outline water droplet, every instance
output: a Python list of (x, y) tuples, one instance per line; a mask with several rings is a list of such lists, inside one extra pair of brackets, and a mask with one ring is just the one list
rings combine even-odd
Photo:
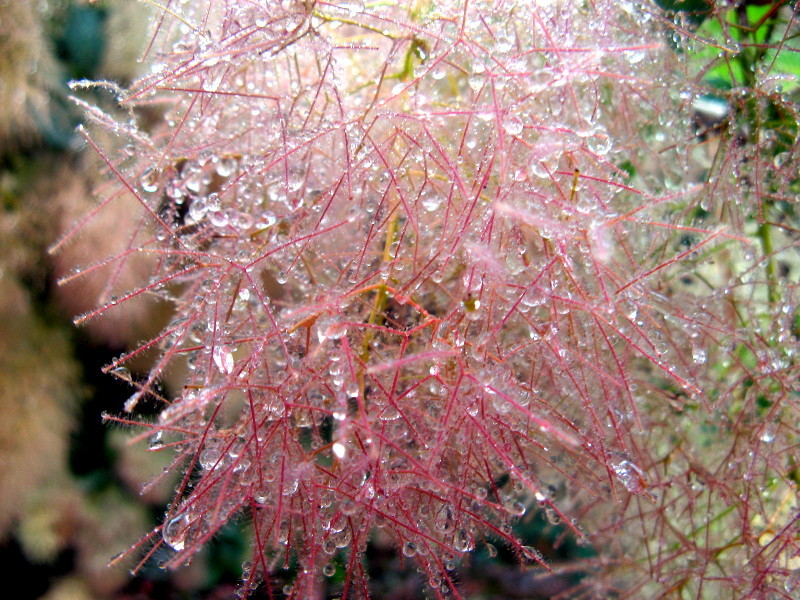
[(222, 156), (218, 161), (216, 165), (216, 171), (219, 176), (227, 178), (231, 176), (234, 172), (237, 167), (238, 161), (234, 157), (230, 156)]
[(202, 198), (196, 198), (189, 206), (188, 213), (189, 219), (195, 222), (200, 222), (206, 215), (208, 211), (206, 201)]
[(623, 460), (613, 465), (613, 468), (616, 475), (629, 492), (636, 494), (644, 492), (646, 487), (646, 479), (643, 471), (635, 464), (628, 460)]
[(282, 496), (288, 496), (292, 495), (298, 491), (299, 482), (297, 478), (293, 478), (293, 479), (285, 481), (283, 489), (281, 491)]
[(549, 177), (549, 174), (547, 169), (542, 161), (534, 159), (529, 165), (528, 170), (529, 176), (537, 178), (542, 179)]
[(346, 448), (343, 444), (339, 442), (335, 442), (332, 446), (332, 450), (335, 456), (339, 459), (343, 459), (346, 454)]
[(541, 552), (537, 549), (531, 546), (521, 546), (520, 549), (524, 557), (529, 560), (536, 562), (543, 562), (543, 557)]
[(400, 413), (397, 409), (393, 404), (389, 404), (383, 409), (379, 415), (379, 419), (386, 421), (392, 421), (400, 418)]
[(221, 210), (222, 206), (221, 200), (218, 194), (212, 193), (206, 198), (205, 203), (206, 208), (210, 212), (217, 212)]
[(485, 84), (487, 79), (484, 72), (475, 72), (468, 76), (468, 84), (470, 88), (474, 91), (479, 91)]
[(510, 135), (519, 135), (523, 130), (523, 122), (516, 114), (512, 114), (507, 116), (503, 123), (503, 130)]
[(221, 210), (214, 212), (212, 212), (209, 218), (210, 223), (215, 227), (221, 228), (227, 226), (229, 222), (229, 218), (227, 212)]
[(165, 192), (166, 196), (174, 200), (176, 205), (182, 205), (185, 201), (185, 191), (182, 182), (173, 180), (168, 182), (166, 186)]
[(428, 212), (434, 212), (440, 207), (441, 203), (441, 198), (438, 194), (434, 193), (430, 193), (422, 198), (421, 203), (424, 209)]
[(132, 383), (132, 377), (130, 371), (125, 367), (120, 366), (113, 369), (110, 372), (117, 377), (127, 382)]
[(783, 152), (775, 155), (773, 159), (773, 165), (777, 168), (781, 167), (789, 160), (791, 156), (789, 152)]
[(221, 457), (221, 453), (219, 449), (215, 447), (206, 447), (201, 454), (199, 458), (199, 462), (203, 468), (209, 470), (215, 467), (215, 466), (219, 461)]
[(333, 540), (338, 548), (346, 548), (350, 543), (352, 539), (352, 535), (349, 527), (345, 527), (342, 531), (335, 536)]
[(232, 220), (232, 225), (236, 228), (242, 231), (247, 231), (253, 226), (254, 220), (253, 216), (246, 212), (237, 212)]
[(552, 525), (558, 525), (562, 522), (561, 517), (557, 511), (551, 507), (545, 507), (545, 516), (547, 521)]
[(612, 139), (606, 134), (597, 134), (589, 137), (586, 142), (590, 151), (599, 156), (605, 156), (612, 149)]
[(626, 57), (627, 55), (628, 61), (632, 64), (636, 64), (644, 60), (647, 55), (645, 51), (638, 50), (636, 51), (631, 51), (627, 52)]
[(277, 534), (277, 541), (281, 544), (287, 544), (288, 542), (290, 531), (290, 524), (288, 520), (285, 520), (280, 523)]
[(474, 547), (474, 543), (471, 537), (467, 531), (463, 529), (459, 529), (455, 534), (453, 546), (457, 551), (462, 552), (467, 552), (471, 551)]
[(705, 349), (698, 346), (693, 346), (692, 351), (693, 362), (698, 365), (706, 363), (707, 355)]
[(221, 374), (231, 374), (234, 368), (234, 359), (231, 350), (224, 345), (214, 347), (213, 355), (213, 359)]
[(437, 513), (435, 518), (434, 525), (437, 530), (442, 533), (449, 533), (453, 531), (455, 526), (454, 508), (449, 504), (444, 504)]
[(526, 511), (525, 505), (521, 502), (515, 501), (508, 506), (508, 510), (511, 515), (515, 516), (520, 517), (524, 515)]
[(762, 442), (766, 443), (770, 443), (774, 441), (776, 434), (775, 426), (771, 424), (767, 424), (763, 429), (760, 438)]
[(150, 435), (148, 439), (148, 449), (151, 451), (156, 451), (162, 449), (165, 445), (163, 441), (163, 431), (159, 430)]
[(791, 571), (787, 576), (784, 583), (784, 588), (787, 592), (792, 593), (800, 590), (800, 567)]
[(188, 525), (184, 513), (169, 520), (164, 526), (162, 530), (162, 538), (166, 544), (176, 551), (180, 551), (184, 549), (185, 545), (185, 539)]
[(409, 541), (404, 544), (402, 550), (403, 555), (410, 558), (417, 554), (417, 547), (415, 543)]
[(327, 577), (332, 577), (336, 572), (336, 567), (332, 564), (328, 563), (330, 564), (326, 564), (323, 568), (323, 574)]
[(511, 39), (505, 35), (501, 34), (496, 38), (496, 42), (494, 47), (494, 51), (501, 54), (508, 52), (513, 48), (513, 44)]
[(153, 168), (147, 168), (142, 175), (140, 179), (140, 185), (142, 190), (148, 193), (152, 193), (157, 191), (159, 187), (159, 174), (157, 170)]
[(512, 407), (511, 403), (507, 401), (505, 397), (499, 394), (492, 394), (492, 405), (497, 412), (501, 414), (505, 414), (511, 411)]

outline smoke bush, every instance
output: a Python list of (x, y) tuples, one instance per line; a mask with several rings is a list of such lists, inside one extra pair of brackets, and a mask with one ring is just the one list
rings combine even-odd
[[(174, 551), (164, 567), (180, 566), (233, 517), (245, 516), (252, 529), (253, 558), (245, 564), (242, 596), (261, 586), (272, 597), (319, 598), (324, 577), (343, 571), (342, 598), (368, 596), (363, 552), (378, 529), (419, 569), (433, 597), (460, 597), (453, 570), (478, 546), (501, 543), (534, 571), (569, 569), (521, 542), (512, 525), (538, 510), (598, 556), (579, 564), (570, 597), (789, 597), (797, 587), (798, 418), (797, 109), (789, 88), (777, 90), (762, 52), (763, 72), (716, 95), (724, 111), (715, 128), (696, 123), (698, 103), (709, 101), (706, 75), (752, 51), (738, 32), (726, 45), (692, 26), (690, 13), (666, 14), (654, 5), (625, 2), (261, 2), (222, 0), (170, 3), (156, 11), (146, 76), (118, 95), (124, 118), (87, 106), (88, 116), (120, 141), (100, 146), (91, 130), (83, 135), (106, 161), (112, 186), (100, 191), (102, 212), (134, 200), (142, 216), (121, 226), (129, 237), (124, 251), (75, 274), (106, 272), (110, 283), (99, 308), (77, 319), (80, 323), (147, 295), (174, 306), (173, 318), (160, 334), (107, 367), (135, 387), (125, 409), (156, 400), (161, 410), (152, 422), (109, 414), (111, 420), (136, 423), (153, 450), (173, 453), (183, 479), (159, 529), (145, 539), (145, 560), (165, 544)], [(769, 39), (755, 40), (776, 55), (793, 37), (794, 8), (777, 5)], [(145, 255), (153, 274), (134, 289), (115, 289), (116, 274)], [(157, 385), (168, 373), (186, 369), (185, 385), (168, 396)], [(125, 365), (142, 354), (153, 358), (148, 377), (132, 379)], [(728, 26), (726, 6), (700, 16)], [(706, 48), (712, 51), (701, 67), (691, 58)]]

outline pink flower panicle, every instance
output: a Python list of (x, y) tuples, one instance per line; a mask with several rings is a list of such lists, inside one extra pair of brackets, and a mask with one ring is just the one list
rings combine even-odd
[[(699, 204), (730, 192), (703, 183), (670, 144), (686, 144), (687, 107), (664, 89), (687, 73), (664, 37), (656, 11), (626, 2), (445, 2), (379, 3), (222, 0), (171, 5), (157, 13), (148, 73), (126, 93), (121, 103), (138, 120), (114, 131), (121, 138), (136, 130), (136, 151), (116, 155), (85, 135), (106, 161), (117, 186), (105, 202), (137, 201), (142, 218), (129, 226), (129, 250), (97, 266), (116, 273), (131, 256), (147, 256), (153, 275), (86, 318), (141, 295), (171, 303), (175, 314), (162, 333), (108, 367), (116, 370), (143, 353), (154, 357), (150, 375), (138, 383), (126, 411), (153, 397), (163, 405), (156, 421), (141, 424), (155, 449), (173, 452), (184, 475), (146, 559), (161, 545), (174, 550), (165, 567), (182, 565), (227, 522), (242, 514), (251, 522), (253, 558), (245, 567), (242, 595), (259, 586), (295, 598), (319, 597), (322, 577), (344, 568), (343, 598), (369, 595), (362, 553), (378, 530), (420, 569), (434, 597), (460, 597), (452, 570), (479, 545), (501, 542), (534, 568), (559, 570), (540, 551), (524, 545), (512, 527), (523, 515), (543, 510), (570, 535), (603, 551), (608, 560), (586, 563), (587, 577), (576, 589), (650, 595), (703, 581), (743, 590), (738, 575), (716, 569), (725, 535), (708, 525), (709, 519), (746, 529), (784, 523), (784, 514), (741, 477), (773, 473), (777, 496), (792, 488), (785, 453), (767, 451), (749, 431), (758, 412), (736, 373), (770, 390), (772, 410), (798, 411), (790, 388), (787, 362), (758, 377), (737, 348), (780, 355), (780, 348), (746, 332), (771, 305), (750, 298), (734, 309), (754, 312), (737, 322), (729, 306), (734, 289), (685, 291), (678, 282), (710, 256), (745, 252), (754, 266), (752, 235), (734, 214), (716, 229), (687, 217)], [(767, 543), (752, 531), (735, 550), (743, 578), (763, 574), (763, 586), (777, 585), (771, 571), (797, 544), (788, 532)], [(176, 372), (186, 372), (182, 388), (165, 398), (155, 385)], [(784, 443), (798, 432), (784, 421), (773, 431)], [(721, 499), (733, 506), (733, 517), (708, 507)], [(725, 430), (716, 436), (694, 429), (714, 422)], [(725, 409), (734, 400), (742, 406), (738, 418)], [(739, 459), (745, 446), (760, 449), (749, 459)], [(632, 181), (622, 164), (642, 175)]]

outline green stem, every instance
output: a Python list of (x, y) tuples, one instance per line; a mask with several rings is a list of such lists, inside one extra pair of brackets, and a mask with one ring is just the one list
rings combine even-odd
[(768, 292), (768, 298), (770, 305), (778, 301), (777, 280), (777, 274), (775, 262), (773, 256), (773, 248), (771, 236), (771, 226), (767, 223), (760, 223), (757, 234), (764, 254), (766, 258), (766, 263), (765, 267), (767, 280)]
[[(385, 283), (388, 275), (378, 289), (373, 306), (368, 319), (368, 324), (376, 326), (381, 319), (385, 311), (388, 296), (388, 291)], [(385, 242), (383, 256), (383, 263), (387, 264), (391, 262), (391, 247), (395, 240), (399, 219), (399, 213), (395, 213), (388, 225)], [(360, 359), (365, 362), (369, 357), (369, 345), (373, 336), (373, 329), (367, 329), (363, 340)]]

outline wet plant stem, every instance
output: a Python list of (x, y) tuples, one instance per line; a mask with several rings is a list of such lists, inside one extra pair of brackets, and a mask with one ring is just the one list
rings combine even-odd
[(760, 223), (758, 227), (757, 235), (766, 261), (765, 266), (768, 294), (768, 300), (771, 305), (778, 301), (777, 279), (777, 275), (775, 263), (773, 256), (773, 247), (771, 235), (771, 229), (769, 223)]
[[(368, 319), (368, 325), (377, 325), (379, 321), (384, 313), (388, 296), (386, 282), (388, 279), (388, 275), (384, 274), (383, 281), (378, 287), (373, 306)], [(391, 247), (395, 240), (399, 219), (398, 213), (395, 213), (388, 225), (384, 247), (382, 260), (384, 265), (388, 265), (392, 260), (391, 251)], [(362, 360), (366, 362), (369, 357), (369, 348), (373, 335), (371, 328), (365, 333), (360, 356)]]

